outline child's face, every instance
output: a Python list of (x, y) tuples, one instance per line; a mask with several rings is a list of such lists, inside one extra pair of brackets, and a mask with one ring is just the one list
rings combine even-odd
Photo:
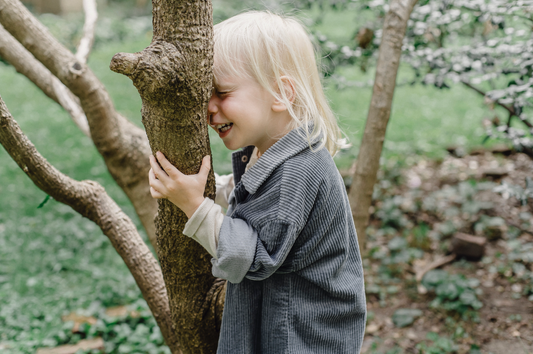
[(280, 117), (280, 113), (272, 108), (275, 103), (275, 98), (257, 82), (251, 78), (221, 77), (213, 91), (208, 107), (208, 117), (210, 126), (217, 132), (227, 148), (233, 150), (251, 145), (256, 146), (262, 154), (285, 132), (288, 122), (284, 117)]

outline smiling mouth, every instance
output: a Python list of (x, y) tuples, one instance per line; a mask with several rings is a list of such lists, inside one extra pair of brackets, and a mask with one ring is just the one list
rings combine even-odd
[(233, 123), (229, 123), (225, 124), (221, 124), (217, 125), (214, 126), (216, 130), (220, 133), (223, 133), (227, 131), (232, 127)]

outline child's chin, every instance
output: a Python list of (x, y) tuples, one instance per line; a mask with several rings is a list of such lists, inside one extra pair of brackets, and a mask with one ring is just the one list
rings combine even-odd
[(236, 150), (240, 147), (235, 147), (235, 144), (232, 144), (231, 141), (226, 141), (222, 140), (226, 146), (227, 149), (232, 150)]
[(224, 141), (223, 139), (224, 145), (225, 145), (227, 149), (232, 150), (236, 150), (240, 148), (242, 147), (236, 144), (234, 144), (230, 141)]

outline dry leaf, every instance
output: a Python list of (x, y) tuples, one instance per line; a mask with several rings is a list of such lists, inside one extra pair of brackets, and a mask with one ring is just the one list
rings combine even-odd
[(53, 348), (41, 348), (37, 350), (36, 354), (73, 354), (77, 351), (81, 349), (82, 350), (92, 350), (94, 349), (104, 351), (104, 343), (103, 339), (98, 337), (99, 338), (94, 338), (85, 340), (81, 340), (81, 341), (74, 345), (64, 345)]

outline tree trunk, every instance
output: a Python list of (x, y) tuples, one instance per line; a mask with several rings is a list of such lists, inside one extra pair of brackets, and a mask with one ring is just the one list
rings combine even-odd
[(389, 120), (398, 69), (400, 61), (402, 45), (410, 15), (417, 0), (391, 0), (389, 10), (384, 19), (383, 34), (380, 46), (372, 97), (363, 137), (349, 194), (349, 198), (355, 225), (357, 231), (360, 248), (364, 252), (366, 240), (366, 229), (369, 218), (369, 209), (372, 199), (373, 190), (377, 177), (377, 173), (387, 125)]
[[(130, 77), (140, 94), (143, 103), (142, 112), (143, 122), (153, 152), (160, 151), (182, 172), (188, 174), (198, 173), (202, 158), (210, 152), (206, 118), (208, 101), (211, 95), (213, 54), (212, 11), (211, 1), (153, 0), (153, 20), (154, 36), (151, 45), (141, 52), (133, 54), (117, 53), (111, 63), (111, 69)], [(156, 223), (158, 253), (169, 297), (172, 316), (183, 353), (215, 353), (217, 345), (224, 287), (224, 281), (214, 278), (211, 273), (210, 255), (196, 242), (181, 234), (188, 217), (168, 200), (160, 200)], [(205, 195), (214, 199), (215, 193), (214, 175), (211, 169)]]

